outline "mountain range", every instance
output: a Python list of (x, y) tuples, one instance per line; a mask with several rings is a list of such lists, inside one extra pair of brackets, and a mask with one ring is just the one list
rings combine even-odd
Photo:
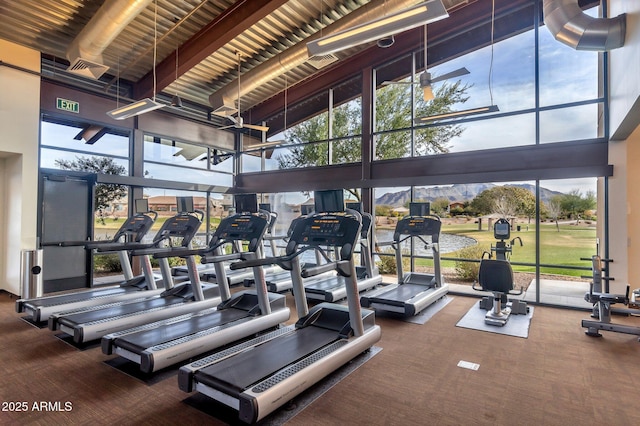
[[(452, 202), (461, 202), (470, 201), (485, 190), (498, 186), (490, 183), (488, 184), (456, 184), (449, 186), (439, 186), (428, 188), (415, 188), (415, 199), (427, 201), (435, 201), (436, 199), (445, 198)], [(386, 193), (376, 199), (376, 205), (388, 205), (394, 207), (402, 207), (410, 198), (410, 190), (408, 189), (403, 191)], [(561, 195), (561, 192), (540, 187), (540, 194), (541, 200), (546, 203), (555, 195)], [(509, 184), (508, 186), (524, 188), (535, 194), (535, 185), (529, 184)]]

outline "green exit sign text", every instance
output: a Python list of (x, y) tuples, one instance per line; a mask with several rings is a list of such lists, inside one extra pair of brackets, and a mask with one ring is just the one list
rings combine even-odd
[(79, 113), (79, 103), (75, 101), (68, 100), (60, 98), (57, 98), (57, 103), (56, 107), (57, 109), (75, 113)]

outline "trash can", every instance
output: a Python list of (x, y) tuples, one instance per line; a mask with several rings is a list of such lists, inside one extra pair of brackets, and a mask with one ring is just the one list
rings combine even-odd
[(22, 250), (21, 261), (21, 298), (28, 298), (41, 297), (43, 294), (43, 280), (42, 269), (43, 249), (38, 249), (34, 250)]
[(521, 230), (521, 225), (517, 225), (517, 231), (520, 232)]

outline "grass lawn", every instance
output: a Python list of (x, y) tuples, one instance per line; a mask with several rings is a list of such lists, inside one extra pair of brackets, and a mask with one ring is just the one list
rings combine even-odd
[[(580, 257), (589, 258), (596, 253), (596, 231), (594, 227), (582, 225), (568, 224), (561, 224), (559, 231), (553, 223), (542, 223), (540, 227), (540, 263), (567, 266), (591, 267), (591, 261), (581, 261)], [(511, 263), (528, 263), (535, 264), (536, 232), (535, 224), (526, 225), (522, 223), (520, 232), (514, 230), (511, 234), (512, 239), (518, 237), (522, 240), (523, 245), (519, 246), (519, 240), (515, 241), (510, 258)], [(486, 230), (479, 231), (477, 224), (470, 222), (463, 224), (443, 224), (442, 232), (467, 236), (476, 239), (479, 247), (486, 251), (490, 251), (491, 245), (495, 245), (496, 241), (492, 231)], [(541, 267), (541, 273), (575, 276), (589, 275), (589, 271), (568, 269), (560, 267)], [(535, 272), (535, 266), (527, 266), (513, 265), (514, 271), (523, 272)], [(442, 267), (455, 267), (455, 262), (447, 260), (442, 262)], [(417, 264), (427, 266), (433, 263), (429, 260), (422, 259), (417, 261)], [(458, 251), (442, 255), (447, 258), (460, 256)]]

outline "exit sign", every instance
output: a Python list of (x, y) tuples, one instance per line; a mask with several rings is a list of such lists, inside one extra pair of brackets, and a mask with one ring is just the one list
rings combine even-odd
[(75, 101), (68, 100), (60, 98), (57, 98), (57, 103), (56, 107), (57, 109), (75, 113), (79, 113), (79, 103)]

